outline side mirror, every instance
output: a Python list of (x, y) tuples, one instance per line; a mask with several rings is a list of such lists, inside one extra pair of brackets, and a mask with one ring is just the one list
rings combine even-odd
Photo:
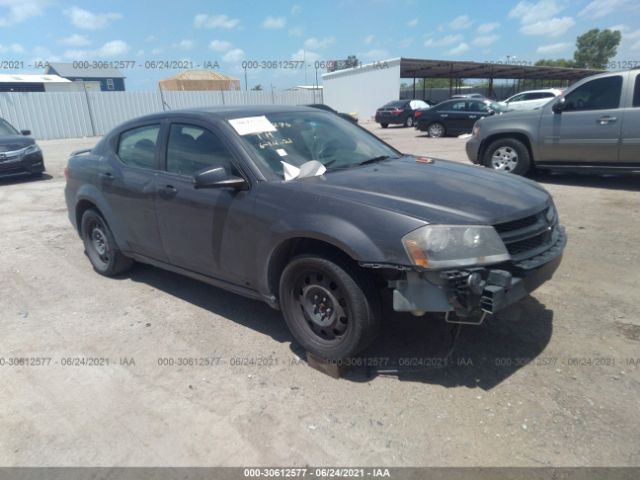
[(207, 188), (223, 188), (225, 187), (239, 190), (243, 190), (247, 188), (247, 182), (243, 178), (227, 174), (226, 170), (222, 167), (217, 167), (202, 171), (196, 174), (193, 179), (194, 188), (198, 189)]
[(496, 111), (495, 113), (495, 110), (491, 109), (488, 110), (488, 115), (491, 116), (491, 115), (495, 115)]
[(559, 114), (566, 109), (566, 100), (563, 96), (561, 98), (554, 102), (552, 106), (552, 111), (557, 114)]
[(29, 136), (31, 135), (31, 131), (27, 129), (23, 130), (21, 130), (20, 133), (25, 136)]

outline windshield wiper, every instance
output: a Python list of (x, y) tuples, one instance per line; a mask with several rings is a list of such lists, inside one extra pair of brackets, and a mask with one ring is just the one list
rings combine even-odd
[(374, 157), (370, 159), (358, 163), (356, 164), (360, 166), (379, 162), (384, 160), (391, 159), (395, 159), (399, 157), (392, 157), (388, 155), (382, 155), (380, 156)]

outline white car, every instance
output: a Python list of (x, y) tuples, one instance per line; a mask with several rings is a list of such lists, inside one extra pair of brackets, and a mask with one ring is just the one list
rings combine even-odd
[(522, 92), (514, 95), (499, 103), (509, 110), (531, 110), (542, 106), (562, 93), (562, 90), (558, 89), (544, 89), (542, 90), (534, 90)]

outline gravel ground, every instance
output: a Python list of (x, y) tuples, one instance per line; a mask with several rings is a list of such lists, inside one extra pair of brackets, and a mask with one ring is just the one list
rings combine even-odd
[[(553, 195), (570, 239), (562, 265), (554, 277), (520, 305), (478, 327), (462, 327), (458, 332), (438, 320), (387, 313), (382, 338), (365, 354), (383, 368), (355, 368), (338, 381), (305, 366), (279, 314), (266, 305), (142, 264), (120, 279), (107, 279), (94, 273), (66, 216), (63, 170), (69, 151), (95, 144), (95, 138), (42, 141), (48, 174), (40, 180), (0, 181), (0, 280), (1, 371), (0, 408), (0, 465), (114, 466), (369, 465), (400, 466), (580, 466), (640, 465), (640, 254), (640, 178), (552, 175), (538, 178)], [(466, 162), (463, 139), (429, 139), (413, 129), (366, 127), (403, 151)], [(98, 358), (94, 365), (67, 365), (78, 358)], [(8, 365), (17, 357), (33, 357), (28, 366)]]

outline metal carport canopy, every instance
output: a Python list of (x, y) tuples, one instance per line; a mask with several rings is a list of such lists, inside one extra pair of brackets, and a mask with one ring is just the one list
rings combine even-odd
[(561, 67), (535, 66), (483, 62), (437, 60), (405, 58), (400, 58), (400, 78), (454, 78), (505, 79), (528, 79), (567, 80), (574, 81), (589, 76), (603, 72), (602, 70), (582, 69)]

